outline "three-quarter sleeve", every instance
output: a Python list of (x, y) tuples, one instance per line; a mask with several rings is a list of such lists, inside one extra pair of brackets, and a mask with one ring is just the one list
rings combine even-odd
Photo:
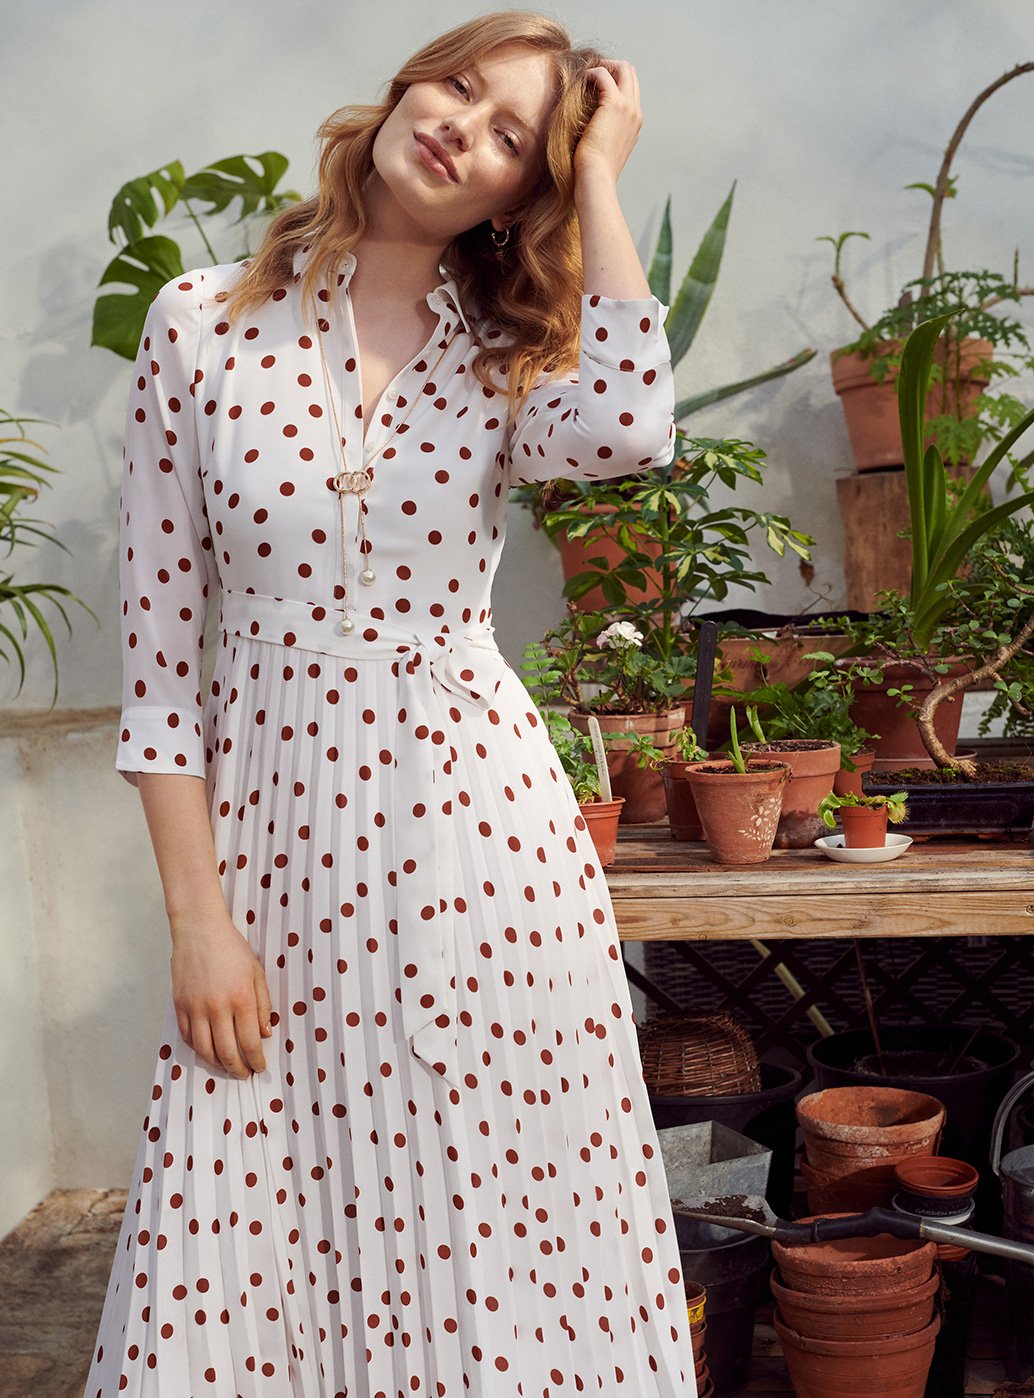
[(571, 375), (542, 381), (532, 388), (512, 426), (508, 455), (510, 486), (556, 478), (604, 479), (668, 464), (675, 445), (674, 388), (670, 348), (663, 326), (668, 309), (658, 298), (615, 299), (588, 293), (582, 296), (579, 366)]
[(119, 576), (122, 669), (122, 703), (116, 769), (135, 787), (138, 771), (206, 776), (200, 680), (207, 602), (218, 578), (205, 506), (194, 412), (194, 384), (200, 321), (201, 275), (194, 272), (164, 285), (150, 306), (136, 360), (126, 419), (119, 528)]

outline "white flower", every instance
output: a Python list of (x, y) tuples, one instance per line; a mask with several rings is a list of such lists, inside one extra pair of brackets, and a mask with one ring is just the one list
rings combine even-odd
[(601, 648), (609, 648), (622, 649), (633, 646), (640, 647), (643, 640), (643, 635), (630, 621), (612, 623), (597, 636), (597, 646)]

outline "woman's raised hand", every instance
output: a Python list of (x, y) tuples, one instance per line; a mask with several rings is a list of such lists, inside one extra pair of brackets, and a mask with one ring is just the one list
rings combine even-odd
[(270, 1020), (272, 1006), (264, 968), (245, 937), (233, 923), (225, 909), (181, 917), (173, 929), (173, 950), (171, 958), (172, 992), (180, 1034), (186, 1044), (214, 1068), (221, 1068), (244, 1080), (253, 1072), (266, 1070), (262, 1038), (273, 1032)]
[(643, 120), (639, 97), (639, 83), (635, 68), (627, 60), (613, 60), (606, 65), (588, 69), (587, 76), (594, 80), (599, 94), (599, 103), (579, 141), (574, 154), (575, 181), (588, 174), (604, 173), (615, 182), (636, 142)]

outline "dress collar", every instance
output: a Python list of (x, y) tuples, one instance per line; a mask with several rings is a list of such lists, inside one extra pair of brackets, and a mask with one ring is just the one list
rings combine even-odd
[[(441, 307), (456, 315), (469, 334), (474, 334), (470, 316), (465, 313), (455, 279), (439, 266), (443, 279), (435, 289), (427, 294), (426, 302), (433, 309)], [(342, 278), (342, 285), (347, 285), (358, 263), (354, 253), (348, 252), (343, 258), (337, 270)], [(293, 261), (293, 271), (297, 281), (307, 263), (310, 252), (310, 245), (304, 245), (295, 251)]]

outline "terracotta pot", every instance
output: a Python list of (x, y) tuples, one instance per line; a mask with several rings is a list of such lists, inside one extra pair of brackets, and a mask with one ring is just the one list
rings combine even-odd
[[(916, 1289), (931, 1277), (936, 1257), (936, 1246), (931, 1242), (895, 1238), (887, 1233), (871, 1238), (863, 1237), (826, 1242), (785, 1245), (773, 1240), (771, 1246), (783, 1285), (796, 1291), (828, 1296), (851, 1297), (883, 1295)], [(799, 1222), (812, 1222), (814, 1216), (808, 1216)], [(845, 1216), (833, 1213), (824, 1217)]]
[[(589, 559), (605, 558), (608, 572), (627, 559), (627, 554), (612, 533), (605, 530), (590, 537), (581, 537), (571, 540), (566, 537), (566, 531), (562, 529), (552, 538), (559, 552), (565, 581), (589, 568)], [(662, 581), (657, 571), (647, 566), (644, 570), (647, 588), (641, 593), (631, 592), (631, 599), (638, 602), (659, 600), (663, 596)], [(600, 587), (595, 587), (573, 603), (578, 611), (606, 610), (610, 605)], [(655, 558), (663, 551), (659, 541), (641, 536), (633, 527), (632, 531), (642, 552)], [(585, 504), (585, 513), (601, 521), (616, 511), (614, 506), (602, 504)]]
[(857, 1161), (841, 1161), (835, 1169), (827, 1171), (813, 1166), (807, 1161), (802, 1161), (800, 1167), (806, 1188), (807, 1207), (813, 1214), (860, 1213), (874, 1207), (886, 1207), (892, 1204), (896, 1189), (892, 1161), (876, 1164), (866, 1162), (860, 1165)]
[(856, 794), (863, 795), (862, 784), (864, 775), (872, 769), (876, 751), (869, 749), (865, 749), (852, 755), (855, 770), (848, 770), (843, 764), (834, 777), (833, 790), (836, 795)]
[(786, 763), (756, 762), (748, 759), (746, 774), (737, 773), (731, 760), (693, 764), (687, 772), (706, 840), (713, 858), (717, 863), (741, 865), (763, 862), (769, 858), (776, 832), (785, 784), (790, 776)]
[(910, 1193), (933, 1199), (966, 1199), (974, 1193), (980, 1182), (979, 1172), (967, 1162), (943, 1156), (930, 1156), (904, 1160), (897, 1163), (894, 1168), (895, 1179), (899, 1186)]
[(843, 830), (845, 847), (850, 848), (885, 848), (888, 823), (887, 806), (875, 807), (850, 807), (844, 806), (837, 811)]
[(706, 1309), (706, 1288), (701, 1284), (687, 1279), (684, 1283), (688, 1317), (691, 1329), (691, 1332), (694, 1326), (699, 1327), (703, 1326)]
[[(613, 797), (625, 798), (619, 817), (620, 823), (654, 823), (664, 819), (666, 808), (662, 771), (638, 766), (626, 740), (617, 737), (607, 740), (607, 759)], [(674, 752), (673, 740), (675, 732), (685, 724), (685, 707), (681, 706), (661, 713), (596, 715), (603, 734), (647, 733), (668, 757)], [(568, 715), (571, 725), (588, 734), (588, 715), (572, 710)]]
[(826, 831), (817, 811), (818, 803), (832, 791), (835, 777), (840, 768), (840, 744), (819, 741), (786, 740), (762, 744), (743, 745), (743, 751), (757, 757), (770, 756), (787, 763), (791, 772), (791, 780), (785, 789), (774, 844), (774, 848), (811, 848), (815, 839)]
[(597, 852), (600, 864), (604, 867), (613, 863), (616, 853), (617, 832), (620, 813), (625, 798), (619, 797), (609, 802), (601, 801), (579, 803), (579, 809), (585, 821)]
[(890, 1203), (896, 1188), (892, 1165), (907, 1156), (930, 1155), (935, 1151), (945, 1119), (944, 1106), (930, 1095), (891, 1088), (846, 1087), (829, 1089), (807, 1095), (797, 1103), (797, 1115), (804, 1133), (805, 1163), (814, 1174), (807, 1178), (809, 1208), (817, 1211), (843, 1209), (849, 1211)]
[[(920, 703), (933, 689), (935, 681), (906, 665), (886, 665), (882, 685), (857, 685), (850, 709), (850, 717), (862, 729), (873, 735), (872, 742), (877, 766), (894, 766), (933, 765), (921, 738), (910, 707), (899, 705), (897, 698), (887, 694), (885, 690), (905, 684), (912, 686), (911, 698)], [(934, 730), (949, 755), (955, 754), (963, 705), (963, 695), (941, 703), (935, 714)], [(959, 673), (964, 668), (958, 661), (950, 661), (948, 674)], [(861, 662), (875, 666), (879, 662), (873, 657), (865, 657)]]
[(662, 767), (662, 779), (670, 829), (673, 839), (681, 841), (700, 841), (704, 839), (703, 831), (692, 790), (686, 774), (687, 769), (694, 764), (674, 759)]
[[(833, 386), (841, 400), (855, 468), (859, 471), (903, 465), (898, 398), (896, 388), (897, 369), (889, 371), (883, 381), (874, 380), (869, 371), (870, 360), (857, 353), (842, 355), (837, 349), (830, 355)], [(957, 391), (954, 371), (946, 384), (931, 386), (926, 405), (928, 418), (947, 410), (961, 417), (971, 416), (976, 398), (989, 381), (985, 372), (977, 377), (975, 372), (980, 364), (992, 359), (993, 347), (989, 341), (969, 337), (962, 344), (959, 355), (961, 375), (961, 393)], [(935, 361), (943, 365), (945, 358), (945, 342), (942, 338), (935, 350)], [(903, 341), (887, 341), (886, 350), (901, 350)]]
[(847, 1306), (843, 1295), (830, 1296), (798, 1291), (785, 1286), (774, 1273), (770, 1282), (782, 1322), (791, 1330), (813, 1339), (854, 1340), (909, 1334), (925, 1329), (931, 1321), (940, 1279), (936, 1270), (927, 1280), (914, 1288), (857, 1299)]
[(941, 1323), (939, 1315), (921, 1332), (880, 1339), (873, 1338), (844, 1341), (808, 1338), (788, 1328), (776, 1313), (774, 1322), (797, 1398), (841, 1398), (868, 1393), (884, 1398), (923, 1398), (937, 1337)]

